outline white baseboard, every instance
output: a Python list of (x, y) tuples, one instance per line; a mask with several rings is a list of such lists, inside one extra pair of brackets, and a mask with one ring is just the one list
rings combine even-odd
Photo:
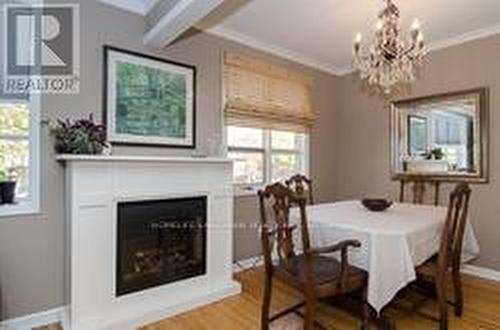
[(250, 258), (246, 259), (237, 261), (233, 263), (233, 273), (237, 273), (261, 266), (264, 264), (263, 256), (257, 256)]
[(84, 326), (78, 327), (78, 330), (93, 329), (122, 330), (135, 330), (167, 318), (204, 306), (241, 293), (241, 283), (232, 280), (228, 285), (215, 289), (202, 298), (195, 298), (191, 300), (185, 301), (173, 307), (169, 307), (168, 310), (161, 310), (153, 311), (136, 319), (130, 320), (126, 320), (116, 323), (107, 325), (102, 327), (103, 323), (101, 322), (93, 326), (85, 327)]
[(65, 329), (69, 329), (66, 327), (64, 327), (67, 323), (68, 317), (68, 308), (64, 306), (50, 310), (32, 314), (24, 316), (17, 318), (7, 320), (0, 322), (0, 330), (30, 330), (33, 328), (39, 327), (59, 322), (62, 324)]
[[(241, 292), (241, 284), (234, 281), (229, 286), (218, 289), (211, 293), (202, 300), (194, 300), (186, 302), (181, 305), (177, 306), (175, 310), (163, 311), (157, 311), (139, 318), (135, 320), (125, 321), (121, 324), (115, 324), (104, 327), (107, 329), (113, 330), (117, 329), (124, 330), (136, 329), (140, 326), (169, 317), (182, 312), (188, 311), (206, 304), (218, 301), (224, 298), (235, 295)], [(21, 317), (0, 322), (0, 330), (30, 330), (34, 328), (56, 323), (60, 322), (64, 330), (70, 330), (69, 313), (69, 306), (65, 306), (46, 311), (32, 314)], [(93, 329), (96, 327), (90, 327)]]
[(470, 265), (464, 265), (461, 270), (462, 273), (479, 277), (480, 278), (495, 281), (499, 281), (500, 283), (500, 271), (498, 271), (491, 269)]

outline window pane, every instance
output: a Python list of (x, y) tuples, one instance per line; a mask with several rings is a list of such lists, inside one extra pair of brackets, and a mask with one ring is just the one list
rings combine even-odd
[(232, 126), (228, 126), (228, 146), (233, 147), (264, 148), (263, 129), (240, 127)]
[(27, 137), (29, 133), (29, 110), (27, 106), (23, 104), (5, 104), (0, 103), (0, 136), (10, 135), (25, 136)]
[(304, 135), (298, 133), (282, 131), (272, 131), (271, 135), (272, 135), (272, 149), (292, 150), (296, 150), (300, 149), (300, 142)]
[(230, 159), (235, 159), (234, 165), (233, 182), (237, 184), (249, 184), (264, 183), (264, 154), (256, 152), (229, 152), (228, 155)]
[(272, 158), (272, 181), (280, 181), (290, 177), (291, 176), (300, 172), (301, 172), (301, 166), (299, 158), (300, 156), (296, 154), (286, 153), (273, 153)]
[(29, 161), (29, 145), (27, 140), (0, 140), (0, 170), (5, 177), (1, 179), (14, 179), (17, 183), (16, 193), (18, 198), (24, 198), (28, 197), (29, 189), (29, 171), (28, 167)]

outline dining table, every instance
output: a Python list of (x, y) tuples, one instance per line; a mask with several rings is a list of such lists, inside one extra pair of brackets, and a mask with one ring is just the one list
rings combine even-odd
[[(316, 247), (328, 246), (346, 239), (355, 239), (361, 242), (361, 248), (351, 248), (349, 252), (349, 262), (353, 265), (367, 271), (369, 276), (368, 289), (368, 303), (379, 313), (395, 296), (400, 290), (416, 279), (416, 273), (415, 268), (436, 254), (439, 250), (441, 233), (445, 223), (447, 211), (447, 207), (399, 203), (395, 203), (389, 208), (382, 212), (374, 212), (365, 208), (359, 200), (351, 200), (332, 203), (309, 205), (306, 209), (311, 246)], [(479, 247), (471, 223), (467, 221), (464, 236), (462, 255), (462, 262), (467, 262), (479, 255)], [(290, 223), (299, 225), (300, 218), (298, 208), (292, 208), (290, 212)], [(293, 239), (296, 249), (301, 249), (301, 242), (300, 231), (295, 230)]]

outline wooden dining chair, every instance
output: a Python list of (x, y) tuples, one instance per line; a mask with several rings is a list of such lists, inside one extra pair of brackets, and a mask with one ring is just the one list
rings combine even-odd
[(455, 316), (461, 316), (463, 311), (463, 297), (460, 273), (462, 247), (467, 217), (471, 191), (468, 185), (464, 183), (459, 183), (450, 195), (448, 210), (444, 227), (441, 236), (440, 246), (438, 254), (420, 266), (416, 268), (417, 278), (422, 281), (433, 284), (438, 302), (439, 310), (439, 320), (441, 330), (447, 329), (448, 321), (447, 278), (450, 269), (453, 281)]
[(299, 194), (307, 194), (309, 204), (312, 205), (314, 204), (312, 180), (301, 174), (296, 174), (285, 181), (286, 186), (294, 191)]
[(400, 180), (400, 202), (403, 203), (405, 202), (405, 194), (407, 186), (411, 185), (413, 196), (412, 203), (417, 204), (424, 204), (425, 196), (428, 186), (432, 187), (434, 191), (434, 205), (437, 206), (439, 205), (440, 197), (440, 182), (436, 180), (432, 180), (422, 177), (408, 177)]
[[(350, 247), (361, 247), (360, 242), (355, 240), (346, 240), (328, 247), (312, 248), (310, 242), (306, 209), (306, 198), (294, 192), (281, 183), (275, 183), (258, 192), (260, 205), (261, 223), (261, 238), (264, 256), (265, 278), (263, 300), (261, 315), (261, 329), (268, 330), (271, 322), (293, 311), (304, 318), (304, 329), (311, 330), (316, 326), (323, 327), (315, 319), (315, 307), (319, 299), (359, 290), (363, 291), (362, 329), (367, 329), (369, 314), (369, 308), (366, 303), (367, 277), (366, 272), (353, 266), (348, 263), (348, 251)], [(305, 294), (305, 301), (290, 307), (272, 316), (270, 314), (270, 307), (273, 277), (297, 289)], [(298, 205), (298, 211), (300, 215), (300, 225), (291, 226), (289, 219), (290, 205)], [(303, 252), (294, 251), (293, 232), (299, 226), (302, 239)], [(333, 257), (324, 255), (339, 251), (341, 255), (340, 261)], [(271, 230), (267, 214), (269, 210), (275, 222)], [(273, 261), (273, 250), (276, 244), (277, 260)], [(298, 310), (305, 306), (305, 315)]]

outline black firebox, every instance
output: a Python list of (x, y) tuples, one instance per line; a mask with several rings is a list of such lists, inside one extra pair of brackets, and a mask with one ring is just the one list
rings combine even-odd
[(126, 294), (185, 279), (202, 275), (206, 273), (206, 239), (207, 197), (185, 198), (149, 201), (119, 202), (117, 210), (118, 217), (117, 222), (118, 229), (117, 252), (117, 297)]

